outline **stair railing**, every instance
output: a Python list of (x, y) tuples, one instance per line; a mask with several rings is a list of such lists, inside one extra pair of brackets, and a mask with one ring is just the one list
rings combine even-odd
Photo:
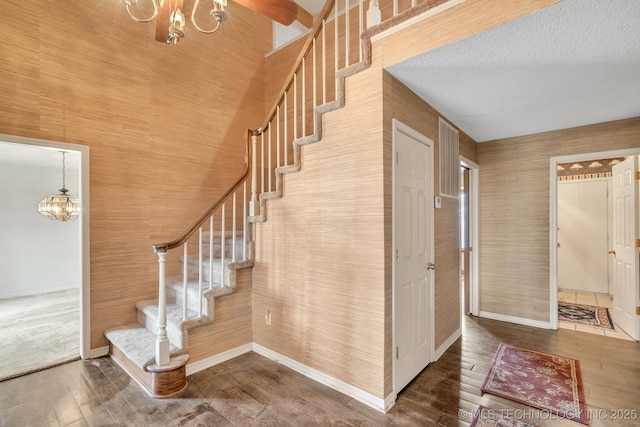
[[(253, 243), (247, 223), (263, 221), (266, 213), (260, 208), (266, 199), (282, 197), (281, 179), (283, 174), (299, 170), (300, 164), (300, 146), (318, 141), (321, 137), (321, 114), (344, 106), (344, 77), (370, 66), (370, 48), (361, 42), (360, 36), (366, 28), (380, 24), (381, 20), (402, 21), (401, 15), (418, 5), (418, 0), (411, 0), (411, 5), (400, 11), (399, 0), (328, 0), (311, 29), (298, 56), (262, 126), (249, 132), (245, 154), (245, 166), (242, 174), (180, 238), (152, 246), (158, 257), (159, 273), (158, 331), (156, 341), (156, 365), (168, 365), (170, 358), (170, 344), (167, 332), (167, 303), (166, 284), (168, 251), (182, 247), (182, 320), (197, 319), (203, 317), (202, 298), (198, 299), (197, 312), (188, 308), (188, 293), (190, 271), (189, 240), (197, 235), (197, 295), (202, 296), (206, 277), (216, 296), (232, 292), (225, 290), (226, 274), (227, 221), (231, 220), (231, 263), (241, 263), (247, 267), (253, 260)], [(237, 237), (238, 198), (242, 199), (242, 258), (237, 253)], [(208, 233), (208, 270), (205, 269), (204, 239)], [(214, 271), (214, 255), (221, 265), (219, 271)], [(219, 252), (214, 250), (214, 238), (218, 235)], [(218, 274), (219, 284), (214, 285), (214, 273)], [(250, 173), (250, 194), (247, 194), (247, 184)], [(429, 6), (434, 0), (425, 0), (423, 6)], [(227, 202), (231, 204), (231, 213), (226, 210)], [(216, 223), (220, 231), (213, 233)], [(447, 0), (435, 0), (440, 3)]]
[[(224, 288), (227, 260), (227, 222), (231, 221), (231, 252), (230, 262), (247, 261), (249, 258), (247, 212), (247, 179), (251, 171), (250, 153), (253, 151), (251, 141), (257, 138), (252, 135), (247, 140), (244, 161), (244, 169), (241, 175), (205, 212), (183, 235), (172, 241), (153, 245), (153, 250), (158, 256), (159, 269), (158, 314), (158, 331), (156, 341), (156, 365), (161, 366), (168, 364), (170, 360), (170, 345), (167, 330), (166, 258), (168, 251), (182, 247), (183, 251), (182, 264), (182, 318), (186, 321), (193, 317), (190, 314), (197, 313), (194, 317), (197, 319), (203, 317), (202, 297), (205, 284), (205, 274), (208, 273), (208, 289)], [(198, 291), (197, 308), (191, 311), (188, 302), (189, 272), (189, 239), (197, 235), (197, 287)], [(242, 204), (242, 227), (241, 254), (238, 254), (238, 219), (240, 211), (238, 198)], [(205, 268), (204, 239), (208, 234), (208, 272)], [(219, 271), (215, 272), (214, 265), (219, 260)], [(213, 239), (219, 235), (219, 245)], [(214, 225), (218, 225), (219, 229), (216, 235)], [(224, 290), (216, 293), (225, 294)], [(231, 209), (227, 211), (228, 203)], [(213, 277), (216, 272), (219, 277)], [(219, 284), (214, 283), (219, 279)]]

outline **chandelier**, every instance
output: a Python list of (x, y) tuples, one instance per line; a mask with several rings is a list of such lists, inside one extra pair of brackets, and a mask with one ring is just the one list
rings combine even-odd
[[(147, 0), (152, 3), (153, 9), (151, 16), (143, 17), (139, 17), (132, 11), (132, 7), (138, 3), (138, 0), (120, 0), (125, 6), (130, 17), (137, 22), (146, 23), (156, 19), (156, 33), (155, 37), (157, 41), (166, 41), (167, 44), (176, 45), (185, 34), (184, 29), (186, 22), (182, 9), (183, 0)], [(202, 33), (207, 34), (213, 33), (219, 29), (221, 23), (228, 18), (225, 9), (227, 5), (227, 0), (212, 0), (212, 8), (209, 13), (213, 20), (215, 25), (212, 29), (204, 29), (197, 23), (196, 16), (196, 12), (199, 6), (200, 0), (195, 0), (191, 13), (191, 21), (194, 27)]]
[(79, 215), (79, 199), (74, 196), (70, 196), (66, 194), (68, 191), (65, 186), (65, 152), (62, 152), (62, 188), (59, 190), (62, 194), (56, 195), (46, 196), (43, 200), (39, 202), (37, 206), (38, 212), (50, 218), (65, 222), (71, 220), (77, 219)]

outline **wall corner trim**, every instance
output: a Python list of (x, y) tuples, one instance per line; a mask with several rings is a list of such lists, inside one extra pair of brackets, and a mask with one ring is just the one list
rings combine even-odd
[(90, 350), (89, 354), (89, 358), (92, 359), (101, 357), (106, 356), (109, 354), (109, 346), (104, 346), (102, 347), (94, 348)]
[(506, 322), (512, 323), (544, 329), (553, 329), (550, 322), (540, 321), (535, 320), (531, 319), (512, 316), (502, 314), (483, 311), (480, 310), (479, 317), (484, 318)]
[(253, 343), (248, 343), (237, 347), (192, 363), (187, 364), (186, 369), (186, 375), (189, 376), (196, 373), (244, 354), (253, 351)]
[(437, 361), (455, 341), (462, 336), (462, 329), (458, 328), (447, 340), (436, 349), (433, 362)]
[(253, 343), (253, 351), (267, 358), (291, 369), (307, 377), (343, 393), (383, 413), (389, 410), (395, 402), (396, 396), (395, 394), (388, 396), (384, 399), (375, 396), (367, 392), (301, 363), (258, 344)]

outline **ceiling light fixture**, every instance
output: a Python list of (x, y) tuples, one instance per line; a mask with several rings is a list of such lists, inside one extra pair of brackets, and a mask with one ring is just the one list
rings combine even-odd
[[(125, 6), (130, 17), (136, 22), (147, 23), (157, 18), (156, 23), (156, 33), (155, 38), (159, 41), (166, 41), (167, 44), (176, 45), (185, 34), (184, 29), (186, 23), (186, 19), (182, 11), (182, 6), (183, 0), (149, 0), (153, 6), (153, 12), (150, 17), (138, 18), (132, 10), (138, 2), (138, 0), (120, 0)], [(202, 33), (207, 34), (213, 33), (219, 29), (222, 22), (226, 20), (228, 15), (225, 10), (227, 6), (227, 0), (212, 0), (212, 8), (209, 12), (215, 24), (213, 28), (208, 30), (202, 28), (196, 21), (196, 12), (199, 6), (200, 0), (195, 0), (191, 14), (191, 21), (194, 27)]]
[(65, 171), (65, 156), (66, 152), (62, 151), (62, 188), (59, 190), (62, 194), (56, 195), (46, 196), (43, 200), (38, 203), (37, 208), (39, 213), (48, 217), (51, 219), (59, 220), (64, 222), (78, 218), (79, 215), (80, 205), (78, 197), (67, 195), (68, 190), (65, 186), (65, 180), (66, 176)]

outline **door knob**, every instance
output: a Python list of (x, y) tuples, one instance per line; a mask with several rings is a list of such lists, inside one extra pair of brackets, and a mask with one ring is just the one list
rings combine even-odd
[(616, 255), (616, 251), (614, 249), (610, 249), (609, 251), (608, 249), (608, 254), (613, 254), (614, 256)]
[(433, 263), (428, 263), (426, 267), (427, 267), (428, 270), (435, 270), (435, 264)]

